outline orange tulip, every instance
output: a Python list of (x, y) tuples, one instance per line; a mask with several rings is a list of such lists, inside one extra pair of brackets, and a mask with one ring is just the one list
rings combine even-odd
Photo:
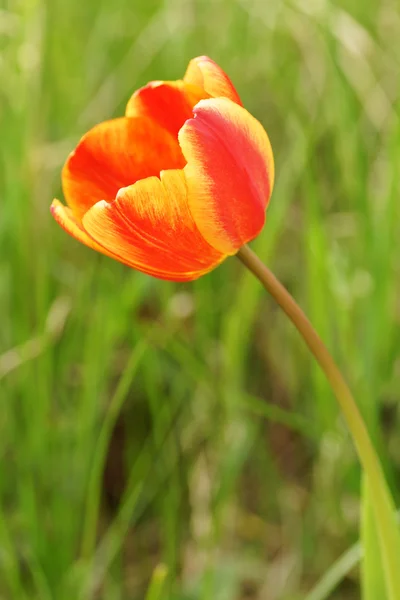
[(54, 218), (71, 235), (84, 244), (133, 268), (159, 278), (178, 281), (193, 280), (208, 272), (258, 234), (264, 225), (266, 208), (272, 191), (274, 172), (273, 156), (268, 136), (259, 122), (245, 110), (231, 81), (218, 65), (208, 57), (197, 57), (190, 62), (183, 80), (167, 82), (157, 81), (148, 84), (134, 93), (127, 105), (125, 116), (101, 123), (85, 134), (67, 160), (62, 173), (63, 190), (68, 207), (54, 199), (51, 208)]

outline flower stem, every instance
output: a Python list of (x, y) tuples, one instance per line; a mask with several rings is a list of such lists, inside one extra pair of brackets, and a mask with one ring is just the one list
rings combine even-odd
[(248, 246), (243, 246), (237, 254), (242, 263), (256, 276), (265, 288), (273, 297), (295, 326), (324, 372), (337, 399), (352, 436), (361, 463), (366, 475), (373, 509), (379, 533), (380, 545), (388, 589), (388, 599), (395, 600), (400, 599), (400, 536), (395, 515), (394, 503), (386, 482), (380, 462), (373, 445), (362, 417), (348, 386), (324, 344), (306, 316), (293, 298), (279, 281)]

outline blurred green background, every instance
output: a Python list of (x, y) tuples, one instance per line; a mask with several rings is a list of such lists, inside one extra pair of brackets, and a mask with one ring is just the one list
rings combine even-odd
[[(197, 282), (180, 285), (156, 280), (133, 271), (76, 243), (54, 223), (48, 209), (53, 196), (61, 198), (60, 173), (64, 160), (82, 134), (95, 123), (121, 113), (132, 91), (151, 80), (181, 78), (191, 57), (207, 53), (228, 72), (248, 109), (263, 123), (270, 136), (276, 159), (276, 184), (263, 234), (252, 244), (307, 312), (345, 373), (378, 446), (395, 495), (399, 495), (400, 445), (398, 403), (400, 396), (400, 133), (399, 124), (400, 12), (397, 0), (344, 1), (310, 0), (1, 0), (0, 21), (0, 317), (0, 598), (6, 600), (306, 600), (359, 598), (358, 540), (360, 473), (357, 458), (328, 386), (296, 332), (259, 285), (234, 257)], [(337, 571), (330, 568), (345, 553)]]

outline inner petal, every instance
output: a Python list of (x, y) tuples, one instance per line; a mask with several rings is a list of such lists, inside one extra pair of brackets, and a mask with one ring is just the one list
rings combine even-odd
[(126, 109), (126, 116), (145, 116), (149, 117), (171, 133), (172, 135), (176, 136), (186, 120), (193, 117), (193, 107), (202, 99), (208, 98), (209, 94), (205, 90), (198, 86), (181, 80), (175, 81), (157, 81), (151, 82), (138, 90), (133, 94), (128, 103)]
[(66, 201), (76, 218), (80, 219), (90, 208), (100, 200), (113, 201), (119, 189), (129, 186), (139, 180), (152, 176), (159, 176), (162, 170), (183, 168), (186, 163), (176, 137), (153, 120), (146, 116), (137, 116), (130, 118), (123, 117), (104, 122), (94, 127), (81, 139), (76, 148), (69, 156), (63, 169), (62, 178), (63, 189)]
[(185, 83), (190, 83), (201, 87), (208, 92), (209, 97), (225, 97), (242, 106), (240, 98), (233, 84), (228, 76), (215, 61), (206, 56), (199, 56), (190, 61), (184, 76)]

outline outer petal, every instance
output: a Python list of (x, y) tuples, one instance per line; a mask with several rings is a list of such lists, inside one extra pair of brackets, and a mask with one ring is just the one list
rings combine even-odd
[(194, 110), (195, 118), (187, 121), (180, 131), (179, 140), (188, 165), (184, 168), (189, 192), (189, 206), (197, 226), (208, 243), (224, 254), (234, 254), (242, 245), (256, 236), (262, 228), (265, 220), (265, 210), (272, 191), (274, 175), (274, 167), (272, 151), (268, 136), (260, 123), (243, 108), (228, 99), (216, 98), (200, 101)]
[(159, 174), (162, 169), (182, 168), (185, 162), (177, 140), (159, 125), (146, 117), (115, 119), (101, 123), (93, 128), (82, 138), (74, 152), (70, 154), (62, 173), (63, 190), (67, 203), (79, 219), (94, 204), (100, 200), (114, 200), (119, 189), (131, 184), (140, 179)]
[(209, 97), (203, 88), (180, 80), (176, 81), (166, 82), (159, 81), (151, 82), (134, 93), (127, 104), (126, 111), (126, 117), (144, 116), (149, 117), (171, 133), (176, 137), (179, 130), (187, 119), (193, 117), (193, 108), (199, 100)]
[(83, 228), (81, 222), (75, 218), (70, 208), (63, 205), (59, 200), (55, 199), (52, 203), (50, 209), (54, 218), (65, 231), (80, 242), (92, 248), (97, 251), (108, 255), (114, 258), (118, 258), (113, 254), (105, 250), (104, 248), (91, 238)]
[(179, 281), (195, 279), (213, 268), (226, 257), (210, 246), (203, 238), (198, 230), (188, 207), (186, 182), (181, 170), (161, 172), (161, 179), (151, 177), (119, 191), (116, 200), (111, 203), (102, 201), (93, 206), (83, 217), (83, 226), (90, 236), (110, 252), (118, 256), (121, 261), (136, 269), (160, 278)]
[(233, 85), (230, 79), (226, 74), (213, 60), (206, 56), (201, 56), (191, 60), (187, 68), (184, 78), (185, 82), (193, 84), (202, 88), (212, 97), (225, 97), (242, 106), (240, 98)]

